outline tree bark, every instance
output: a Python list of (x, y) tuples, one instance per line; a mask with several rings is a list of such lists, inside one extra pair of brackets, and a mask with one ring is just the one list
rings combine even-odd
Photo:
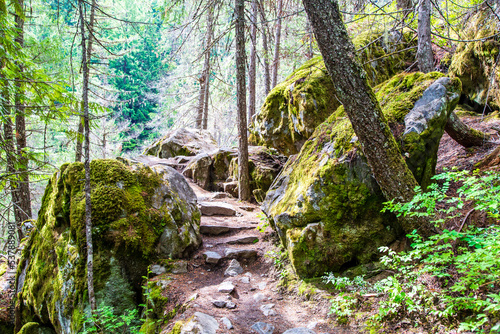
[(203, 123), (202, 128), (207, 131), (208, 125), (208, 116), (209, 104), (209, 100), (210, 94), (209, 96), (210, 88), (210, 66), (209, 64), (207, 75), (206, 85), (204, 101), (203, 118)]
[(250, 198), (249, 177), (248, 158), (247, 122), (246, 111), (246, 100), (245, 65), (246, 61), (245, 46), (245, 38), (244, 33), (245, 25), (244, 0), (235, 0), (236, 22), (235, 26), (236, 44), (236, 77), (238, 120), (239, 143), (238, 158), (238, 185), (239, 199), (247, 202)]
[(205, 42), (205, 55), (204, 64), (201, 77), (199, 78), (200, 84), (200, 92), (197, 112), (196, 127), (198, 129), (202, 129), (204, 124), (203, 120), (206, 94), (208, 83), (209, 76), (210, 58), (210, 50), (212, 42), (213, 26), (213, 19), (214, 3), (212, 2), (207, 10), (207, 28)]
[(430, 0), (420, 0), (419, 4), (418, 25), (418, 40), (417, 57), (419, 69), (421, 72), (426, 73), (433, 71), (434, 67), (434, 61), (431, 40), (431, 24), (430, 20), (431, 14), (431, 5)]
[(87, 250), (87, 279), (89, 299), (89, 303), (92, 311), (96, 311), (96, 305), (93, 280), (93, 248), (92, 235), (91, 204), (90, 168), (90, 138), (89, 115), (88, 87), (89, 85), (89, 67), (90, 57), (92, 53), (92, 35), (93, 31), (96, 0), (92, 0), (90, 20), (88, 25), (89, 29), (88, 36), (88, 45), (86, 44), (85, 21), (83, 0), (79, 0), (79, 4), (81, 31), (82, 62), (83, 84), (82, 92), (83, 108), (84, 130), (85, 134), (84, 141), (84, 151), (85, 158), (84, 162), (85, 174), (85, 222)]
[(3, 142), (6, 159), (6, 171), (10, 181), (7, 188), (11, 195), (11, 199), (13, 207), (14, 217), (17, 229), (18, 238), (20, 241), (23, 237), (21, 226), (22, 221), (20, 220), (19, 211), (17, 208), (19, 201), (19, 193), (18, 188), (16, 188), (17, 183), (11, 179), (16, 176), (16, 154), (13, 129), (14, 125), (11, 118), (11, 108), (8, 106), (11, 101), (11, 96), (8, 81), (2, 78), (1, 85), (2, 83), (2, 99), (0, 100), (2, 104), (2, 110), (4, 114), (3, 119)]
[[(25, 113), (23, 93), (24, 89), (22, 80), (15, 82), (15, 93), (14, 97), (15, 111), (17, 153), (19, 169), (19, 179), (16, 183), (15, 187), (18, 194), (18, 202), (15, 206), (15, 211), (17, 211), (17, 218), (21, 224), (26, 220), (32, 218), (29, 172), (29, 160), (26, 155), (27, 142), (26, 129)], [(23, 13), (15, 15), (16, 30), (17, 31), (15, 40), (18, 44), (20, 48), (24, 48), (24, 20)], [(19, 8), (24, 11), (24, 0), (17, 0)], [(19, 64), (19, 77), (22, 78), (24, 70), (22, 64)]]
[[(379, 104), (366, 78), (366, 74), (357, 60), (354, 46), (350, 40), (338, 9), (337, 1), (325, 0), (302, 0), (314, 31), (316, 39), (331, 78), (336, 84), (336, 95), (342, 103), (346, 113), (360, 142), (362, 150), (385, 197), (389, 200), (407, 202), (411, 200), (415, 194), (414, 189), (418, 184), (405, 162), (383, 114)], [(400, 222), (406, 233), (410, 233), (415, 229), (422, 235), (428, 235), (431, 227), (426, 221), (410, 218), (402, 218)]]
[(263, 48), (264, 78), (264, 88), (266, 97), (270, 91), (271, 80), (270, 75), (269, 52), (268, 42), (269, 30), (264, 9), (262, 2), (259, 2), (259, 8), (262, 24), (262, 38)]
[(251, 43), (250, 48), (249, 76), (248, 91), (249, 95), (248, 102), (248, 124), (251, 124), (253, 115), (254, 116), (256, 109), (255, 102), (256, 104), (256, 48), (257, 28), (256, 24), (257, 8), (257, 0), (252, 0), (252, 7), (250, 19), (251, 19), (250, 36)]
[[(76, 138), (75, 158), (75, 162), (81, 162), (83, 153), (83, 144), (84, 138), (83, 140), (84, 134), (84, 119), (82, 115), (78, 116), (78, 128)], [(83, 110), (83, 106), (82, 105), (81, 110)]]
[(470, 127), (461, 121), (459, 117), (453, 112), (452, 112), (449, 117), (447, 122), (445, 126), (445, 130), (449, 136), (461, 145), (465, 147), (481, 146), (490, 139), (490, 135), (477, 130)]
[(272, 69), (273, 70), (272, 75), (272, 81), (271, 88), (273, 88), (277, 85), (277, 81), (279, 66), (280, 44), (281, 35), (282, 19), (282, 9), (283, 5), (282, 0), (277, 0), (277, 18), (275, 36), (275, 45), (273, 62)]

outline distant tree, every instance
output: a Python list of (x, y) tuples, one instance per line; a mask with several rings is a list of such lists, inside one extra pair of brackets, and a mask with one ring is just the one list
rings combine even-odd
[(113, 109), (117, 122), (130, 121), (130, 129), (121, 133), (123, 142), (122, 147), (123, 151), (130, 151), (141, 146), (143, 141), (155, 138), (159, 135), (146, 125), (157, 111), (158, 105), (157, 99), (158, 89), (154, 84), (163, 76), (169, 67), (168, 63), (164, 63), (162, 53), (159, 49), (160, 33), (160, 21), (154, 24), (145, 26), (133, 51), (110, 61), (110, 67), (116, 75), (109, 77), (109, 83), (119, 92), (117, 98), (118, 102)]
[(424, 73), (430, 72), (434, 70), (434, 61), (432, 48), (431, 33), (431, 4), (430, 0), (419, 0), (418, 21), (418, 42), (417, 57), (419, 70)]
[(207, 126), (208, 112), (209, 84), (210, 80), (210, 61), (213, 33), (213, 22), (214, 16), (215, 0), (211, 0), (208, 6), (207, 11), (207, 19), (205, 40), (204, 47), (204, 63), (202, 73), (199, 79), (200, 85), (200, 89), (199, 100), (197, 110), (196, 127), (199, 129), (206, 129)]
[(259, 9), (262, 25), (261, 29), (262, 35), (263, 60), (264, 74), (264, 91), (266, 96), (269, 94), (271, 87), (270, 66), (269, 61), (269, 48), (268, 44), (269, 34), (269, 28), (268, 26), (264, 8), (262, 1), (259, 1)]
[(248, 124), (250, 124), (255, 113), (256, 109), (256, 66), (257, 54), (256, 50), (257, 30), (257, 23), (256, 19), (257, 15), (257, 0), (252, 0), (252, 3), (250, 19), (250, 55), (248, 81), (248, 96), (249, 94), (248, 103)]
[[(96, 0), (92, 0), (90, 7), (90, 18), (87, 22), (85, 15), (85, 4), (83, 0), (79, 0), (78, 3), (80, 22), (81, 38), (82, 60), (82, 74), (83, 78), (82, 99), (84, 131), (84, 144), (85, 194), (85, 223), (87, 254), (87, 286), (89, 298), (89, 304), (93, 313), (96, 309), (96, 303), (94, 290), (93, 273), (93, 253), (91, 201), (90, 166), (90, 141), (89, 108), (89, 84), (90, 68), (89, 64), (91, 59), (94, 34), (95, 18), (95, 12), (97, 5)], [(86, 33), (86, 26), (88, 28)]]
[(245, 37), (244, 33), (245, 23), (244, 0), (235, 0), (235, 14), (236, 22), (235, 26), (236, 50), (236, 73), (237, 105), (239, 146), (238, 153), (238, 179), (239, 199), (247, 202), (250, 198), (248, 155), (247, 125), (246, 106), (246, 85), (245, 81), (246, 71), (245, 69), (246, 65)]
[(272, 80), (271, 87), (273, 88), (277, 85), (277, 81), (279, 68), (280, 55), (281, 37), (282, 22), (283, 6), (283, 0), (277, 0), (277, 17), (275, 31), (274, 50), (274, 54), (272, 66)]

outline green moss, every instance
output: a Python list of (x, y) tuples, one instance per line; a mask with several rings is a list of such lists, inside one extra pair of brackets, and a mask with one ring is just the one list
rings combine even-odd
[[(321, 57), (317, 57), (308, 61), (270, 92), (261, 110), (257, 115), (254, 123), (250, 130), (250, 143), (275, 148), (281, 153), (289, 155), (298, 153), (300, 147), (313, 133), (315, 128), (335, 111), (341, 105), (335, 96), (335, 89)], [(367, 75), (369, 84), (374, 86), (390, 78), (407, 67), (407, 59), (413, 61), (415, 50), (411, 49), (404, 51), (402, 50), (416, 43), (408, 32), (402, 35), (402, 43), (391, 44), (382, 42), (381, 33), (364, 32), (355, 38), (354, 43), (361, 50), (358, 55)]]
[[(303, 146), (298, 156), (287, 163), (278, 181), (287, 183), (283, 193), (278, 189), (279, 199), (275, 201), (273, 191), (267, 194), (273, 203), (265, 209), (279, 233), (282, 242), (286, 246), (293, 266), (300, 277), (321, 276), (326, 270), (339, 271), (346, 265), (350, 266), (375, 260), (379, 254), (378, 247), (388, 244), (400, 236), (401, 230), (393, 216), (380, 213), (385, 200), (368, 166), (349, 120), (345, 115), (343, 107), (339, 107), (327, 120), (317, 127), (313, 135)], [(398, 75), (374, 89), (390, 127), (394, 132), (402, 152), (407, 154), (406, 161), (417, 179), (425, 186), (435, 171), (437, 149), (448, 113), (443, 113), (442, 119), (436, 119), (430, 127), (419, 135), (411, 133), (403, 138), (404, 119), (415, 103), (432, 83), (444, 75), (434, 72), (429, 74), (415, 73)], [(454, 79), (447, 84), (457, 98), (460, 90), (460, 80)], [(278, 182), (277, 189), (281, 187)]]
[[(488, 103), (489, 107), (498, 110), (500, 105), (500, 88), (498, 83), (500, 76), (500, 69), (496, 66), (497, 56), (499, 52), (500, 42), (495, 38), (485, 38), (491, 36), (498, 34), (498, 28), (496, 23), (497, 17), (488, 11), (481, 10), (476, 12), (468, 19), (468, 23), (463, 29), (463, 39), (474, 40), (476, 42), (459, 43), (451, 61), (450, 70), (450, 74), (457, 77), (462, 81), (463, 87), (463, 93), (480, 105), (484, 105)], [(493, 76), (496, 80), (490, 80)]]
[[(141, 167), (134, 172), (121, 163), (114, 160), (94, 160), (91, 164), (91, 192), (94, 253), (94, 284), (98, 301), (114, 307), (116, 312), (136, 308), (135, 303), (142, 291), (140, 283), (147, 271), (147, 266), (157, 258), (157, 245), (165, 227), (169, 226), (174, 231), (185, 233), (186, 225), (195, 228), (200, 214), (183, 204), (174, 192), (157, 193), (163, 177), (147, 167)], [(61, 331), (62, 321), (70, 326), (73, 332), (78, 332), (83, 324), (83, 311), (88, 303), (88, 294), (86, 288), (86, 243), (84, 223), (85, 205), (83, 185), (84, 172), (82, 163), (64, 164), (59, 172), (54, 174), (46, 188), (38, 220), (23, 252), (17, 275), (27, 266), (25, 283), (19, 297), (23, 322), (40, 321), (45, 324), (53, 324), (57, 332)], [(192, 237), (182, 234), (176, 242), (190, 242)], [(184, 221), (191, 213), (193, 211), (191, 221)], [(170, 196), (167, 201), (157, 196)]]
[(42, 326), (38, 323), (34, 322), (27, 322), (21, 329), (17, 334), (53, 334), (55, 333), (52, 329)]

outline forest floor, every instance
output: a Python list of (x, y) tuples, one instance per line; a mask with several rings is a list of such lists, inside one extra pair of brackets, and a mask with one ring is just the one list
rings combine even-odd
[[(331, 294), (325, 290), (321, 280), (306, 283), (286, 273), (286, 266), (279, 254), (277, 236), (269, 226), (259, 227), (264, 223), (259, 220), (262, 214), (257, 205), (242, 202), (230, 197), (216, 198), (222, 195), (208, 192), (189, 182), (200, 201), (222, 201), (233, 206), (238, 214), (232, 217), (201, 216), (201, 226), (211, 225), (226, 226), (234, 229), (227, 234), (215, 236), (203, 235), (203, 245), (189, 262), (187, 273), (169, 276), (174, 278), (173, 288), (164, 292), (176, 303), (188, 300), (185, 311), (177, 314), (163, 329), (162, 333), (169, 333), (176, 321), (189, 319), (196, 311), (215, 317), (220, 323), (218, 333), (259, 333), (251, 328), (257, 322), (268, 323), (276, 328), (271, 333), (282, 333), (291, 328), (306, 327), (317, 333), (366, 333), (371, 331), (365, 325), (367, 319), (378, 311), (368, 305), (376, 305), (375, 299), (367, 300), (364, 316), (350, 321), (348, 325), (339, 325), (329, 313), (331, 305), (329, 301)], [(497, 148), (500, 140), (498, 133), (490, 128), (500, 126), (500, 120), (483, 122), (477, 117), (463, 117), (463, 121), (475, 128), (492, 134), (490, 142), (481, 147), (463, 148), (446, 134), (442, 138), (438, 154), (437, 174), (455, 166), (462, 170), (473, 170), (477, 164)], [(223, 257), (218, 264), (206, 264), (203, 253), (213, 251), (223, 255), (227, 248), (237, 248), (241, 250), (256, 251), (258, 256), (240, 261), (244, 269), (243, 273), (235, 277), (224, 276), (224, 272), (229, 265), (230, 259)], [(427, 333), (425, 328), (414, 327), (404, 321), (400, 323), (389, 324), (374, 331), (382, 333)], [(258, 237), (258, 242), (245, 245), (231, 245), (232, 241), (249, 236)], [(217, 291), (220, 284), (230, 281), (234, 286), (234, 291), (230, 294)], [(233, 302), (236, 306), (233, 310), (226, 307), (220, 308), (214, 305), (214, 301)], [(265, 315), (261, 307), (273, 303), (271, 314)], [(234, 328), (228, 330), (220, 319), (227, 317)]]
[[(164, 292), (173, 303), (169, 306), (171, 310), (175, 303), (188, 301), (185, 305), (185, 312), (177, 314), (164, 329), (161, 333), (169, 333), (176, 321), (188, 319), (197, 311), (213, 316), (220, 323), (218, 333), (259, 333), (250, 329), (255, 323), (262, 322), (274, 326), (274, 331), (268, 333), (282, 333), (289, 329), (303, 327), (309, 328), (316, 333), (358, 333), (354, 328), (334, 326), (328, 318), (329, 304), (322, 297), (309, 300), (310, 294), (300, 295), (295, 287), (289, 290), (281, 284), (281, 271), (274, 266), (280, 261), (279, 251), (276, 247), (278, 240), (269, 226), (260, 220), (261, 212), (257, 205), (246, 202), (241, 202), (232, 197), (216, 198), (221, 193), (209, 193), (190, 181), (190, 184), (201, 202), (223, 202), (232, 206), (237, 212), (235, 216), (202, 216), (201, 225), (203, 236), (203, 245), (188, 262), (188, 272), (180, 274), (164, 274), (172, 278), (172, 287)], [(239, 250), (243, 255), (237, 259), (243, 268), (243, 272), (235, 277), (224, 275), (232, 258), (224, 256), (227, 248)], [(223, 226), (231, 228), (229, 232), (218, 235), (208, 235), (205, 226)], [(206, 263), (204, 253), (208, 251), (223, 255), (217, 264)], [(231, 282), (235, 289), (231, 293), (219, 292), (219, 287), (225, 282)], [(233, 308), (214, 306), (214, 301), (233, 302), (228, 306)], [(229, 320), (234, 328), (229, 329), (220, 321), (224, 316)], [(247, 244), (233, 244), (238, 240), (248, 240), (254, 241)], [(162, 274), (154, 280), (164, 279)], [(322, 292), (317, 290), (314, 295), (318, 295)], [(263, 305), (269, 306), (262, 309)]]

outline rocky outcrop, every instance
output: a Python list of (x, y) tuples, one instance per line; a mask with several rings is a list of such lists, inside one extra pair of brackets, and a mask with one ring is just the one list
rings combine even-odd
[[(199, 231), (200, 213), (196, 205), (196, 196), (182, 176), (170, 167), (157, 165), (152, 167), (132, 163), (128, 166), (116, 160), (93, 160), (91, 165), (93, 241), (94, 245), (94, 280), (97, 303), (112, 306), (117, 314), (136, 308), (142, 294), (141, 283), (149, 265), (158, 259), (187, 257), (202, 243)], [(17, 273), (18, 287), (17, 320), (22, 324), (33, 322), (55, 329), (57, 333), (79, 333), (83, 325), (84, 315), (89, 311), (86, 284), (86, 249), (84, 221), (85, 202), (83, 189), (84, 168), (82, 163), (64, 164), (50, 180), (44, 194), (38, 220), (24, 249)]]
[[(249, 146), (248, 150), (249, 154), (250, 189), (254, 197), (258, 202), (262, 202), (266, 193), (274, 180), (281, 170), (286, 162), (287, 158), (283, 155), (279, 155), (275, 150), (260, 146)], [(229, 172), (233, 181), (238, 179), (238, 159), (232, 159)], [(237, 188), (233, 191), (237, 192)]]
[[(341, 107), (317, 128), (311, 138), (306, 142), (297, 156), (291, 157), (268, 192), (262, 208), (271, 221), (288, 253), (294, 268), (300, 276), (320, 276), (329, 271), (338, 271), (375, 260), (379, 256), (378, 247), (388, 245), (402, 235), (402, 231), (393, 215), (380, 212), (385, 200), (371, 172), (349, 121)], [(390, 127), (393, 132), (410, 168), (419, 182), (425, 186), (433, 174), (437, 159), (437, 150), (448, 116), (458, 102), (460, 91), (460, 80), (443, 78), (441, 74), (433, 72), (425, 75), (421, 73), (401, 74), (376, 87), (375, 91)]]
[(467, 40), (472, 40), (472, 42), (459, 43), (455, 52), (451, 60), (451, 64), (449, 70), (451, 75), (459, 78), (462, 82), (463, 93), (468, 97), (469, 101), (478, 112), (483, 112), (485, 104), (489, 106), (486, 110), (496, 110), (500, 109), (500, 68), (497, 63), (500, 49), (500, 43), (498, 39), (498, 34), (500, 30), (498, 22), (497, 14), (493, 13), (486, 5), (482, 5), (479, 10), (468, 19), (462, 30), (462, 39)]
[[(231, 184), (231, 180), (238, 180), (238, 161), (236, 149), (220, 149), (209, 154), (202, 153), (194, 157), (184, 170), (183, 175), (190, 178), (203, 189), (215, 191), (228, 191), (227, 183)], [(276, 150), (258, 146), (249, 146), (249, 159), (250, 187), (257, 201), (262, 201), (271, 184), (286, 162), (287, 158), (277, 153)], [(228, 192), (234, 195), (238, 194), (237, 184)]]
[(185, 128), (181, 128), (169, 133), (146, 149), (143, 153), (145, 155), (151, 155), (165, 159), (178, 156), (194, 156), (201, 152), (211, 152), (218, 149), (218, 144), (208, 130), (202, 130)]
[[(250, 127), (250, 144), (259, 145), (277, 149), (281, 154), (290, 155), (298, 153), (302, 145), (312, 134), (317, 126), (327, 118), (339, 107), (340, 103), (335, 96), (335, 88), (327, 72), (322, 58), (318, 57), (307, 62), (297, 70), (283, 82), (276, 86), (267, 97), (263, 106)], [(359, 35), (354, 41), (356, 47), (360, 50), (358, 54), (366, 72), (370, 86), (383, 82), (412, 64), (415, 55), (413, 49), (406, 50), (412, 43), (410, 37), (396, 32), (391, 32), (385, 37), (380, 34), (367, 33)]]

